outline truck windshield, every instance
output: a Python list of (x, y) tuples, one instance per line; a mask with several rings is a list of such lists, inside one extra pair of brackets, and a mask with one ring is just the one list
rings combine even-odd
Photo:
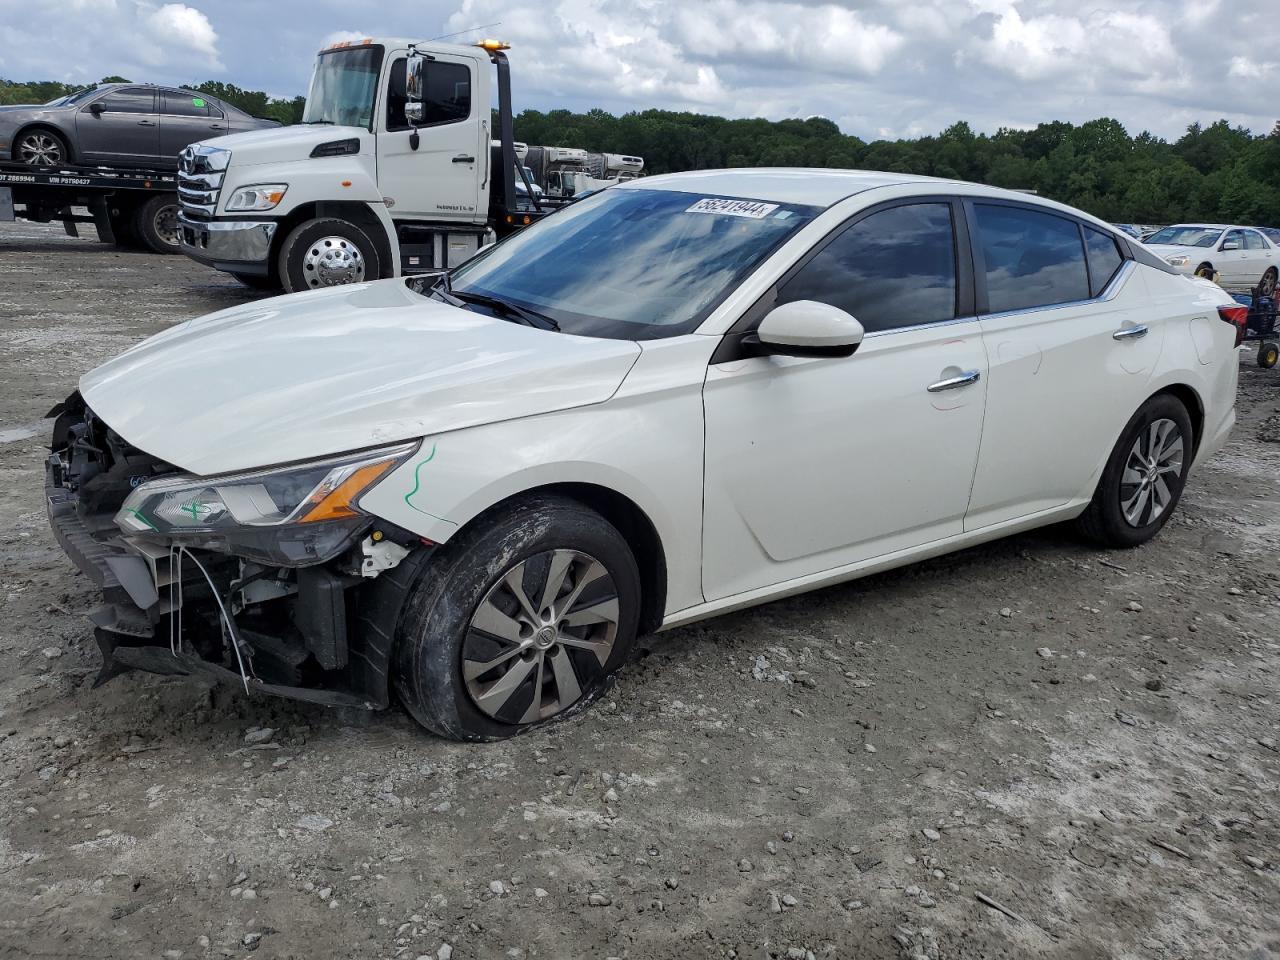
[(321, 123), (372, 128), (378, 79), (383, 56), (383, 47), (379, 45), (367, 45), (323, 51), (318, 57), (310, 86), (302, 119), (303, 123)]
[(614, 188), (584, 199), (513, 236), (459, 268), (451, 277), (451, 291), (497, 299), (552, 318), (563, 332), (592, 337), (639, 340), (664, 338), (692, 332), (744, 276), (821, 210), (814, 207), (659, 190)]

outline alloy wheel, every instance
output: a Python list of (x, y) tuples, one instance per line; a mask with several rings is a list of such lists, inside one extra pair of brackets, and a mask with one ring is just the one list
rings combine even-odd
[(1129, 525), (1138, 528), (1150, 525), (1160, 518), (1170, 507), (1176, 495), (1169, 484), (1180, 482), (1183, 467), (1184, 441), (1178, 426), (1173, 420), (1163, 418), (1154, 421), (1140, 432), (1129, 453), (1121, 478), (1119, 495), (1122, 514)]
[(477, 708), (496, 720), (514, 724), (527, 724), (549, 718), (571, 707), (604, 678), (618, 631), (619, 603), (615, 582), (603, 564), (587, 554), (572, 550), (560, 549), (538, 553), (511, 567), (488, 591), (471, 618), (461, 654), (462, 675), (468, 695)]
[(349, 239), (339, 236), (331, 236), (319, 239), (311, 244), (303, 258), (303, 270), (307, 285), (313, 288), (360, 282), (365, 278), (366, 268), (365, 259), (358, 247)]
[(55, 166), (63, 162), (62, 147), (59, 141), (50, 134), (36, 131), (27, 134), (19, 142), (18, 152), (20, 161), (28, 166), (47, 167)]
[(1259, 286), (1259, 294), (1264, 297), (1273, 297), (1277, 287), (1278, 272), (1275, 268), (1271, 268), (1264, 273), (1262, 280)]

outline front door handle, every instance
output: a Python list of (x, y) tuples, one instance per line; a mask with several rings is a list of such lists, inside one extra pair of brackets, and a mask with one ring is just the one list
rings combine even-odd
[(155, 122), (148, 120), (139, 120), (136, 125), (147, 126), (155, 126)]
[(475, 157), (467, 155), (457, 155), (452, 160), (453, 163), (475, 163)]
[(223, 125), (214, 123), (216, 124), (210, 124), (209, 129), (212, 130), (219, 130), (223, 129)]
[(982, 373), (978, 370), (970, 370), (959, 375), (936, 382), (927, 387), (927, 391), (931, 393), (937, 393), (959, 388), (970, 385), (979, 381)]
[(1146, 336), (1148, 332), (1148, 327), (1144, 325), (1139, 325), (1128, 327), (1115, 331), (1112, 335), (1113, 339), (1119, 341), (1130, 339), (1138, 339)]

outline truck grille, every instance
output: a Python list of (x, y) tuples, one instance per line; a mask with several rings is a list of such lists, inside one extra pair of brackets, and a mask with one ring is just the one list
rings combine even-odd
[(231, 152), (224, 149), (194, 144), (181, 151), (179, 159), (178, 186), (177, 190), (184, 214), (195, 219), (210, 219), (214, 216), (225, 172), (230, 160)]

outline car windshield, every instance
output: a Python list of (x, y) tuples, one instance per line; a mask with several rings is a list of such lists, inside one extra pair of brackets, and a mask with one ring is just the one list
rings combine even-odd
[(91, 94), (97, 91), (97, 87), (88, 87), (84, 89), (71, 94), (56, 98), (45, 104), (45, 106), (65, 106), (73, 104), (87, 97)]
[(1150, 244), (1164, 244), (1207, 248), (1214, 246), (1222, 233), (1221, 229), (1191, 226), (1174, 226), (1164, 228), (1151, 235), (1146, 242)]
[(383, 56), (383, 48), (379, 45), (365, 45), (322, 52), (318, 57), (305, 105), (302, 123), (320, 123), (371, 128), (379, 73)]
[(451, 292), (464, 298), (468, 293), (504, 301), (553, 319), (564, 332), (586, 336), (637, 340), (665, 338), (693, 331), (739, 280), (820, 211), (815, 207), (648, 189), (610, 189), (579, 201), (501, 243), (459, 268), (451, 277)]

